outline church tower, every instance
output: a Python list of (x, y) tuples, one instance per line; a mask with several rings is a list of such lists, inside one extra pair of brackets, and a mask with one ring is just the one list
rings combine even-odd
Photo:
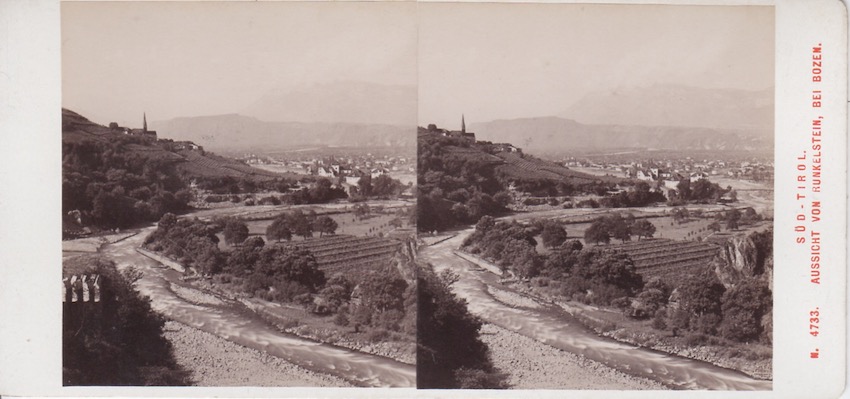
[(146, 115), (143, 111), (143, 132), (147, 132), (148, 131), (146, 119)]
[(466, 132), (465, 119), (464, 115), (462, 113), (462, 121), (461, 132), (464, 133)]

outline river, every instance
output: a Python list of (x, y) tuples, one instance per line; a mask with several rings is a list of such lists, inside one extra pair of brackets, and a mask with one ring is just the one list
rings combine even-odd
[(198, 305), (185, 301), (169, 289), (170, 283), (180, 277), (177, 273), (134, 251), (154, 228), (148, 228), (131, 238), (102, 247), (101, 252), (116, 263), (119, 271), (133, 265), (145, 274), (135, 285), (141, 294), (150, 297), (153, 309), (169, 318), (244, 346), (262, 351), (313, 371), (338, 376), (358, 386), (371, 387), (415, 387), (415, 366), (399, 362), (391, 359), (312, 341), (280, 332), (262, 321), (239, 312), (221, 307)]
[(452, 285), (454, 292), (467, 301), (469, 311), (486, 321), (562, 350), (581, 355), (628, 374), (654, 380), (674, 389), (747, 390), (772, 390), (772, 382), (755, 379), (737, 371), (723, 368), (709, 363), (631, 345), (597, 335), (566, 314), (553, 315), (539, 310), (514, 308), (498, 301), (489, 294), (487, 286), (499, 287), (496, 276), (457, 256), (454, 252), (472, 230), (467, 230), (453, 238), (422, 249), (419, 253), (420, 259), (433, 265), (438, 272), (448, 268), (459, 274), (459, 280)]

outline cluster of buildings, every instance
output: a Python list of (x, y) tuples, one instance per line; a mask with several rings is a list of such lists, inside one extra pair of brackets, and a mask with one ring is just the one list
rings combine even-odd
[(427, 131), (432, 134), (436, 134), (441, 135), (446, 137), (459, 138), (463, 139), (468, 140), (473, 143), (477, 141), (476, 140), (475, 133), (466, 131), (465, 118), (462, 114), (461, 130), (451, 130), (439, 128), (434, 124), (429, 124), (427, 127)]
[(157, 132), (153, 130), (148, 130), (146, 119), (146, 115), (147, 114), (143, 113), (143, 125), (142, 129), (136, 129), (124, 127), (119, 126), (116, 122), (112, 122), (109, 124), (109, 128), (114, 131), (119, 131), (126, 135), (138, 136), (154, 140), (158, 139), (157, 138)]
[(668, 185), (668, 181), (677, 183), (685, 178), (693, 182), (704, 179), (709, 179), (714, 176), (757, 181), (773, 181), (773, 163), (766, 160), (725, 160), (706, 160), (698, 161), (688, 157), (683, 159), (662, 161), (600, 162), (586, 159), (581, 160), (571, 157), (564, 162), (565, 167), (579, 167), (599, 169), (608, 172), (612, 175), (619, 175), (626, 178), (647, 181), (663, 182)]

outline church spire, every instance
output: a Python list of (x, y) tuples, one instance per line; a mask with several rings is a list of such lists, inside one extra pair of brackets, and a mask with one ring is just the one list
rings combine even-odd
[(146, 132), (148, 131), (147, 126), (146, 117), (146, 113), (143, 112), (143, 131)]
[(462, 121), (461, 132), (464, 133), (466, 132), (465, 119), (464, 115), (462, 113)]

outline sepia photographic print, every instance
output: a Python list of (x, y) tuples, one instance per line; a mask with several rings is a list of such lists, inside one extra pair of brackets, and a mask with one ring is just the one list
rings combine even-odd
[(847, 114), (847, 13), (840, 1), (729, 0), (595, 1), (104, 1), (0, 1), (0, 287), (0, 395), (50, 397), (134, 397), (506, 398), (839, 397), (846, 386)]
[(586, 4), (460, 4), (428, 3), (420, 5), (418, 173), (418, 231), (425, 246), (420, 251), (420, 313), (417, 377), (419, 388), (771, 390), (772, 386), (774, 75), (774, 8), (767, 6), (592, 5)]
[(415, 380), (416, 293), (414, 276), (416, 64), (415, 4), (405, 3), (319, 3), (67, 2), (62, 4), (62, 85), (63, 385), (158, 385), (310, 387), (414, 387)]

